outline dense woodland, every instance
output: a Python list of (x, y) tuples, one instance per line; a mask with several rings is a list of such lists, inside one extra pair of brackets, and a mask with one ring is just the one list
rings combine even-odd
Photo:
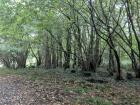
[(0, 0), (0, 105), (140, 105), (140, 0)]
[(131, 71), (135, 73), (136, 78), (140, 78), (140, 0), (0, 0), (0, 60), (2, 65), (8, 68), (12, 68), (17, 69), (17, 68), (34, 67), (44, 68), (48, 69), (57, 67), (67, 69), (71, 68), (78, 69), (85, 71), (97, 72), (97, 68), (101, 67), (105, 68), (108, 72), (110, 76), (114, 75), (116, 79), (120, 80), (123, 79), (122, 72), (127, 71)]

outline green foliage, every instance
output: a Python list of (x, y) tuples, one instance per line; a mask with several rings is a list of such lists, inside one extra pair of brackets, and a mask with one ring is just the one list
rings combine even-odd
[(96, 90), (99, 91), (104, 92), (110, 89), (111, 88), (110, 85), (106, 84), (107, 85), (103, 84), (104, 85), (100, 84), (97, 84), (95, 88), (96, 89), (95, 92)]
[(90, 98), (83, 99), (84, 104), (91, 105), (114, 105), (109, 101), (99, 97), (92, 97)]
[[(119, 0), (115, 1), (116, 0), (107, 1), (109, 0), (91, 0), (91, 4), (85, 0), (77, 0), (79, 1), (73, 0), (0, 0), (0, 45), (1, 47), (0, 52), (0, 56), (7, 55), (3, 57), (13, 56), (12, 60), (17, 57), (19, 52), (23, 52), (27, 50), (29, 51), (29, 58), (36, 58), (36, 62), (40, 56), (38, 55), (38, 51), (41, 53), (41, 61), (45, 61), (42, 58), (52, 59), (54, 56), (54, 62), (50, 64), (54, 64), (57, 56), (57, 61), (63, 63), (65, 62), (66, 57), (64, 54), (70, 55), (70, 61), (71, 65), (74, 61), (74, 54), (76, 57), (75, 61), (78, 65), (79, 59), (85, 61), (91, 62), (88, 60), (90, 57), (94, 59), (96, 52), (102, 53), (102, 50), (105, 46), (106, 48), (102, 57), (104, 58), (104, 61), (107, 65), (109, 60), (108, 57), (109, 53), (108, 49), (110, 45), (108, 41), (108, 33), (112, 34), (112, 38), (110, 38), (114, 44), (114, 48), (120, 56), (122, 63), (121, 67), (128, 69), (130, 64), (132, 63), (132, 51), (136, 59), (136, 62), (140, 62), (138, 60), (139, 56), (140, 48), (138, 49), (139, 45), (139, 41), (137, 41), (137, 37), (140, 33), (136, 30), (140, 30), (139, 19), (139, 1), (132, 1), (135, 3), (128, 2), (128, 6), (130, 6), (130, 14), (126, 13), (127, 12), (123, 2)], [(132, 20), (134, 24), (134, 29), (132, 23), (129, 23), (130, 19), (129, 19), (128, 15), (135, 17), (137, 19)], [(123, 60), (129, 60), (129, 64), (123, 65)], [(99, 43), (92, 43), (96, 41), (97, 37), (99, 37)], [(98, 44), (98, 51), (93, 50), (96, 48), (96, 44)], [(67, 36), (68, 34), (68, 30), (70, 31), (69, 38)], [(71, 49), (71, 51), (67, 51), (67, 48)], [(96, 27), (97, 31), (95, 31), (94, 27)], [(96, 26), (93, 27), (93, 24), (96, 24)], [(129, 27), (130, 24), (130, 30), (128, 33)], [(113, 33), (107, 31), (112, 31), (113, 29)], [(69, 44), (67, 44), (68, 40), (69, 39)], [(97, 32), (100, 34), (98, 36)], [(84, 64), (81, 64), (80, 67)]]
[(85, 94), (91, 91), (91, 88), (79, 86), (72, 88), (67, 87), (66, 89), (65, 87), (65, 92), (67, 93), (72, 92), (80, 94), (80, 95)]

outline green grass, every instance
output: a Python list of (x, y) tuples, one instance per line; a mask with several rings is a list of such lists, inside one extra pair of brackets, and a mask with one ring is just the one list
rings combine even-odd
[(25, 76), (29, 79), (32, 80), (41, 79), (45, 77), (46, 75), (47, 73), (48, 75), (48, 71), (47, 70), (39, 69), (33, 69), (35, 70), (31, 69), (16, 69), (18, 70), (11, 69), (1, 68), (0, 71), (0, 76), (14, 75), (18, 75)]
[(68, 93), (72, 91), (72, 92), (77, 93), (81, 95), (87, 93), (89, 93), (91, 90), (91, 88), (83, 87), (80, 86), (71, 88), (68, 87), (63, 90), (67, 93)]
[(96, 105), (112, 105), (112, 103), (107, 100), (101, 99), (103, 98), (96, 97), (94, 98), (90, 98), (85, 100), (88, 104), (93, 105), (93, 104)]
[(112, 87), (110, 85), (106, 84), (96, 84), (95, 90), (100, 90), (98, 91), (104, 92), (110, 89)]
[(106, 99), (104, 99), (100, 97), (96, 96), (97, 97), (87, 97), (80, 99), (82, 98), (79, 98), (76, 100), (74, 105), (112, 105), (114, 104), (110, 101)]
[(99, 97), (89, 97), (91, 98), (87, 98), (83, 99), (83, 103), (86, 105), (112, 105), (112, 102), (109, 101)]

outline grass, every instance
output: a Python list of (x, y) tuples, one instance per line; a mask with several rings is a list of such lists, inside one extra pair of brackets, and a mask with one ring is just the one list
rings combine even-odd
[(23, 69), (14, 69), (0, 68), (0, 76), (13, 75), (18, 75), (26, 77), (27, 79), (34, 80), (39, 80), (43, 79), (47, 77), (49, 77), (53, 78), (55, 76), (65, 77), (63, 78), (68, 81), (68, 80), (75, 79), (73, 80), (77, 79), (77, 76), (67, 73), (63, 72), (63, 69), (58, 68), (54, 69), (47, 69), (49, 70), (37, 68), (33, 69), (27, 69), (29, 68)]
[[(18, 70), (2, 68), (0, 70), (0, 76), (15, 75), (19, 76), (19, 75), (24, 77), (29, 80), (35, 81), (36, 80), (44, 80), (43, 82), (43, 86), (45, 82), (47, 86), (48, 85), (47, 83), (51, 84), (55, 87), (56, 86), (54, 84), (58, 85), (63, 85), (62, 87), (64, 91), (64, 93), (73, 94), (73, 93), (77, 95), (78, 96), (74, 97), (74, 102), (76, 102), (77, 103), (72, 105), (112, 105), (112, 102), (114, 102), (114, 100), (118, 102), (121, 101), (119, 102), (125, 103), (126, 100), (129, 103), (135, 103), (132, 105), (139, 105), (139, 100), (137, 96), (134, 97), (133, 96), (134, 93), (135, 95), (136, 94), (135, 89), (131, 88), (128, 87), (127, 85), (125, 86), (122, 84), (118, 82), (119, 83), (119, 87), (116, 85), (116, 89), (115, 87), (110, 84), (105, 84), (93, 83), (91, 86), (88, 82), (84, 81), (84, 78), (79, 76), (78, 74), (73, 74), (66, 72), (65, 72), (61, 69), (51, 69), (47, 70), (43, 69), (36, 69), (38, 68), (32, 69), (16, 69)], [(133, 88), (133, 84), (135, 87), (135, 81), (131, 81), (128, 83), (132, 83), (130, 84)], [(122, 88), (124, 91), (124, 95), (119, 93), (123, 91), (121, 91), (121, 90), (117, 88)], [(132, 95), (129, 96), (130, 93), (129, 90), (130, 89), (134, 90), (131, 92), (134, 92)], [(54, 80), (61, 81), (60, 83), (56, 84), (58, 83)], [(90, 93), (93, 93), (93, 96), (90, 95)], [(56, 83), (53, 84), (53, 80), (54, 81), (56, 82)], [(112, 93), (116, 95), (114, 95), (110, 94)], [(132, 97), (132, 99), (128, 97)], [(140, 83), (137, 81), (136, 81), (136, 82)], [(114, 98), (115, 96), (116, 98), (116, 99)], [(125, 88), (127, 87), (128, 89)], [(105, 95), (106, 97), (103, 96)], [(115, 88), (115, 90), (113, 89)], [(98, 94), (95, 94), (96, 93)]]
[(25, 76), (29, 79), (32, 80), (41, 79), (45, 77), (48, 72), (48, 71), (41, 69), (16, 69), (18, 70), (10, 69), (9, 69), (4, 68), (0, 69), (0, 76), (14, 75), (18, 75)]
[(78, 105), (82, 104), (83, 105), (83, 104), (86, 105), (113, 105), (112, 102), (99, 97), (88, 97), (83, 99), (82, 100), (82, 101), (78, 99), (76, 103)]
[(72, 92), (77, 93), (81, 95), (88, 93), (91, 91), (92, 91), (92, 89), (87, 87), (78, 86), (76, 87), (71, 87), (73, 88), (68, 87), (63, 90), (67, 93)]
[(98, 91), (104, 92), (110, 89), (112, 87), (110, 85), (106, 84), (96, 84), (95, 89), (96, 90), (100, 90)]

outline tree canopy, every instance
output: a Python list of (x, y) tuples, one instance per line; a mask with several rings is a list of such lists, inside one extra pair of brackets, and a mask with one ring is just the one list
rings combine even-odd
[[(91, 71), (96, 72), (97, 68), (101, 66), (105, 66), (110, 74), (116, 74), (117, 79), (122, 79), (122, 69), (126, 69), (131, 68), (131, 70), (135, 72), (136, 77), (140, 78), (140, 17), (140, 1), (136, 0), (0, 0), (0, 59), (4, 66), (11, 68), (24, 68), (28, 66), (33, 65), (39, 67), (50, 68), (63, 67), (64, 69), (71, 68), (79, 68), (83, 71)], [(34, 58), (35, 58), (35, 64), (27, 64), (27, 61)], [(127, 66), (130, 66), (127, 68), (125, 64), (126, 59), (128, 61)]]

